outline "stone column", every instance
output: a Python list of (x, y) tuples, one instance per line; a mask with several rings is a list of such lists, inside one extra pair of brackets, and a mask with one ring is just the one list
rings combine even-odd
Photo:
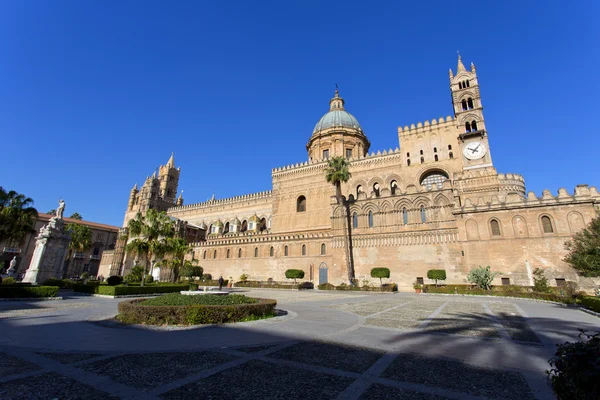
[(71, 238), (65, 230), (64, 221), (60, 218), (55, 217), (50, 220), (48, 224), (42, 227), (39, 234), (36, 238), (36, 246), (29, 266), (22, 282), (41, 283), (50, 278), (62, 279), (64, 261)]

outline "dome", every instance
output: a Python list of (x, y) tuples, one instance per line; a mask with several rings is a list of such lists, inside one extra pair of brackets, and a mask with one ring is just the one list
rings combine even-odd
[(313, 134), (326, 129), (339, 127), (346, 128), (359, 129), (362, 133), (362, 128), (356, 118), (351, 114), (344, 110), (331, 110), (322, 117), (316, 125), (314, 129)]

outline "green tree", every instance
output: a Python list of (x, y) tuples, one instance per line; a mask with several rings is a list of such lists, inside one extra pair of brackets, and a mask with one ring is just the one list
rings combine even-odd
[(144, 273), (144, 267), (139, 265), (133, 267), (128, 275), (125, 276), (124, 281), (129, 283), (140, 282), (142, 281), (142, 277)]
[(83, 217), (78, 213), (76, 212), (72, 214), (69, 218), (73, 219), (82, 220), (83, 220)]
[(193, 279), (195, 277), (201, 278), (203, 274), (203, 268), (197, 265), (198, 261), (199, 260), (194, 259), (190, 260), (184, 260), (180, 268), (180, 275), (187, 278), (190, 283)]
[(167, 249), (166, 254), (170, 256), (170, 258), (162, 261), (161, 266), (162, 266), (170, 270), (170, 281), (175, 282), (185, 262), (185, 257), (192, 249), (185, 239), (177, 237), (175, 238), (168, 238), (166, 242)]
[(51, 209), (47, 212), (45, 213), (53, 216), (56, 214), (56, 209)]
[(67, 275), (72, 275), (69, 269), (70, 266), (73, 261), (74, 253), (79, 253), (84, 251), (92, 246), (92, 231), (87, 225), (74, 224), (67, 224), (65, 228), (66, 232), (72, 237), (68, 247), (68, 255), (65, 262), (63, 277), (70, 277)]
[(174, 232), (171, 220), (165, 213), (153, 209), (149, 209), (145, 216), (140, 213), (137, 214), (135, 218), (129, 221), (128, 225), (129, 235), (134, 239), (126, 245), (126, 250), (144, 257), (145, 262), (141, 284), (143, 287), (149, 261), (151, 271), (160, 257), (167, 253), (169, 249), (168, 239), (174, 236)]
[(435, 281), (436, 288), (438, 285), (438, 280), (446, 280), (446, 271), (442, 269), (443, 270), (437, 269), (427, 270), (427, 278)]
[(334, 157), (328, 160), (328, 164), (325, 170), (325, 177), (327, 182), (335, 186), (336, 196), (337, 203), (340, 207), (342, 215), (343, 225), (344, 248), (347, 267), (347, 277), (350, 285), (354, 285), (355, 274), (354, 270), (352, 248), (351, 243), (351, 229), (349, 205), (342, 195), (341, 184), (347, 182), (352, 177), (349, 168), (350, 164), (346, 158), (342, 157)]
[(7, 241), (9, 247), (15, 246), (19, 246), (27, 234), (31, 233), (35, 233), (34, 225), (38, 215), (37, 211), (33, 206), (33, 201), (31, 198), (12, 190), (7, 192), (0, 186), (0, 241)]
[(535, 268), (533, 272), (533, 277), (534, 285), (533, 289), (535, 292), (546, 293), (551, 292), (551, 288), (548, 284), (548, 279), (546, 278), (543, 270), (539, 268)]
[(302, 270), (296, 269), (289, 269), (285, 271), (285, 275), (287, 279), (294, 279), (294, 283), (296, 283), (296, 279), (303, 279), (306, 273)]
[(568, 263), (584, 277), (600, 277), (600, 215), (597, 215), (586, 228), (575, 234), (571, 240), (565, 243), (565, 247), (569, 252), (563, 261)]
[(373, 268), (370, 273), (371, 277), (380, 279), (380, 286), (382, 286), (382, 278), (390, 278), (390, 270), (387, 268)]
[(500, 274), (500, 272), (495, 272), (493, 273), (490, 271), (491, 267), (489, 266), (484, 267), (480, 266), (476, 269), (471, 270), (467, 277), (468, 281), (475, 284), (482, 289), (487, 290), (491, 290), (491, 282), (493, 281), (494, 277)]

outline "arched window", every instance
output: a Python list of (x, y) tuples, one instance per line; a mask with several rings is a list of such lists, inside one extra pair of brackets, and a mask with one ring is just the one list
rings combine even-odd
[(376, 197), (379, 197), (380, 196), (379, 183), (375, 183), (373, 186), (373, 190), (375, 193)]
[(452, 159), (453, 159), (453, 152), (449, 152), (449, 158)]
[(448, 177), (445, 172), (437, 170), (436, 171), (432, 171), (424, 175), (421, 179), (421, 185), (426, 187), (429, 191), (430, 190), (435, 183), (440, 189), (444, 181), (448, 180)]
[(397, 186), (397, 182), (394, 180), (390, 182), (390, 190), (392, 195), (394, 195), (396, 194)]
[(206, 249), (203, 253), (203, 259), (206, 259), (207, 253)]
[(469, 122), (466, 122), (465, 125), (465, 131), (466, 133), (471, 132), (471, 126)]
[(407, 166), (410, 166), (411, 164), (411, 162), (409, 158), (407, 161)]
[(460, 89), (464, 88), (462, 86), (462, 82), (459, 82), (459, 89)]
[(420, 212), (421, 214), (421, 222), (424, 223), (426, 222), (426, 214), (424, 206), (421, 206)]
[(217, 250), (214, 250), (213, 253), (213, 259), (216, 259), (217, 257)]
[(287, 244), (284, 248), (284, 256), (288, 256), (288, 247)]
[(373, 227), (373, 215), (372, 211), (369, 211), (368, 216), (368, 222), (369, 228)]
[(304, 256), (306, 255), (306, 245), (303, 244), (301, 250), (301, 255)]
[(403, 223), (404, 225), (408, 224), (408, 213), (406, 208), (403, 208), (402, 212), (403, 218)]
[(274, 255), (274, 248), (272, 245), (270, 248), (270, 257), (273, 257)]
[(358, 198), (359, 193), (363, 192), (362, 191), (362, 185), (358, 185), (356, 189), (357, 197)]
[(544, 234), (545, 233), (552, 233), (554, 232), (551, 219), (547, 216), (542, 216), (541, 220)]
[(224, 227), (223, 234), (228, 233), (230, 229), (230, 225), (229, 222), (227, 222)]
[(468, 109), (472, 109), (474, 108), (473, 103), (473, 102), (472, 98), (468, 98), (467, 102), (468, 106)]
[(305, 196), (301, 195), (303, 196), (299, 196), (297, 200), (297, 212), (305, 212), (306, 210), (306, 200)]
[(498, 220), (494, 219), (493, 218), (490, 222), (490, 224), (491, 232), (492, 236), (501, 236), (501, 232), (500, 227)]
[(353, 218), (353, 228), (358, 228), (358, 216), (356, 212), (354, 212), (353, 215), (352, 220)]
[(436, 152), (437, 154), (437, 149), (435, 146), (433, 150), (435, 154)]
[(226, 258), (230, 258), (230, 249), (227, 249), (226, 256)]
[(448, 145), (448, 150), (452, 150), (452, 146), (450, 145)]
[(462, 110), (467, 110), (467, 104), (466, 100), (463, 99), (462, 102)]
[(321, 255), (325, 255), (326, 253), (326, 246), (324, 242), (321, 246)]
[(407, 151), (406, 157), (409, 158), (410, 157), (410, 153), (408, 152)]
[(420, 150), (420, 155), (423, 155), (423, 150)]
[(254, 257), (258, 257), (258, 247), (255, 247), (254, 252)]
[(242, 251), (241, 247), (238, 251), (238, 258), (241, 258), (242, 256)]
[(434, 155), (434, 161), (438, 161), (438, 155), (436, 155), (438, 154)]
[(472, 121), (471, 126), (472, 131), (474, 132), (478, 130), (477, 126), (477, 122), (476, 121)]
[(245, 219), (242, 223), (241, 227), (240, 232), (246, 232), (248, 228), (248, 224), (246, 220)]
[(424, 162), (424, 157), (422, 157), (420, 159), (422, 165)]
[(466, 87), (470, 87), (470, 85), (469, 80), (466, 80)]

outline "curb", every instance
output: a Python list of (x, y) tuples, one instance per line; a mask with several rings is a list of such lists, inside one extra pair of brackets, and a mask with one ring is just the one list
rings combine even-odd
[(600, 317), (600, 313), (598, 312), (593, 311), (580, 306), (579, 305), (579, 310), (585, 313), (598, 317)]
[(32, 298), (0, 298), (0, 301), (49, 301), (60, 300), (64, 300), (62, 296), (58, 296), (56, 297), (52, 297)]

